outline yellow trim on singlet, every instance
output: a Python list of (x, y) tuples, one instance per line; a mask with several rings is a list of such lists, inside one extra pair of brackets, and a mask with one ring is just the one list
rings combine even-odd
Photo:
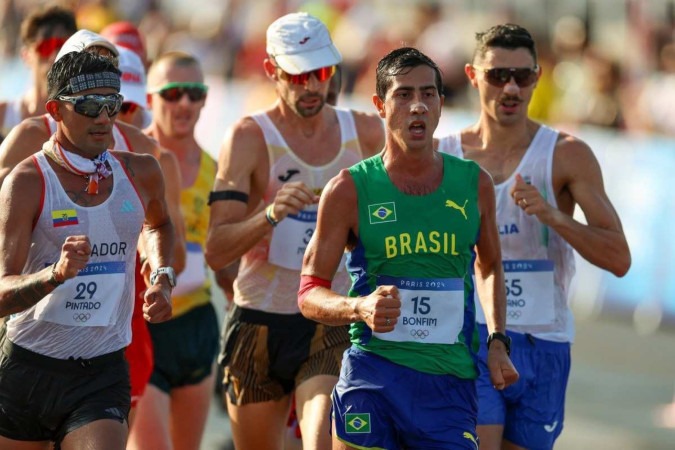
[[(207, 202), (216, 175), (217, 165), (208, 153), (202, 151), (199, 172), (197, 178), (192, 186), (181, 190), (181, 211), (183, 215), (185, 225), (186, 241), (190, 246), (199, 245), (204, 251), (207, 237), (209, 214)], [(211, 298), (211, 285), (208, 275), (202, 287), (187, 294), (172, 297), (173, 311), (173, 317), (181, 315), (196, 307), (209, 303)], [(206, 265), (203, 270), (207, 271)]]

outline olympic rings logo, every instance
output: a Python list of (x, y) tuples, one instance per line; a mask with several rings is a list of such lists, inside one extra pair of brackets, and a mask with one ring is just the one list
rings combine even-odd
[(86, 322), (91, 318), (91, 314), (89, 313), (75, 313), (73, 316), (73, 320), (77, 322)]
[(429, 336), (429, 331), (427, 330), (416, 330), (414, 329), (410, 331), (410, 335), (414, 338), (424, 339)]
[(521, 316), (521, 311), (517, 311), (509, 310), (507, 313), (508, 318), (513, 319), (519, 319)]

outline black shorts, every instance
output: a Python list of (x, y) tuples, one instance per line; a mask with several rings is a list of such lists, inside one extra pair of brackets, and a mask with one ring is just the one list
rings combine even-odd
[(209, 303), (193, 309), (184, 314), (165, 322), (154, 324), (149, 323), (148, 326), (152, 339), (154, 355), (154, 369), (150, 379), (150, 383), (168, 394), (171, 389), (198, 384), (212, 373), (214, 361), (218, 352), (218, 319), (213, 305)]
[(224, 327), (219, 362), (223, 374), (222, 382), (232, 403), (238, 405), (277, 400), (291, 393), (297, 385), (316, 375), (330, 375), (339, 376), (343, 352), (350, 346), (347, 326), (334, 327), (322, 325), (307, 319), (300, 314), (287, 315), (270, 313), (238, 307), (233, 304)]
[(87, 360), (63, 360), (40, 355), (16, 345), (5, 337), (0, 355), (0, 434), (8, 439), (28, 441), (49, 441), (60, 442), (68, 433), (97, 420), (112, 419), (123, 423), (127, 421), (130, 407), (130, 386), (128, 368), (123, 349)]

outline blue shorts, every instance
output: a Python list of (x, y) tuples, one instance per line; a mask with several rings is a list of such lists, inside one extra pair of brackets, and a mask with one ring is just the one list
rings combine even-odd
[(424, 373), (391, 362), (377, 355), (351, 347), (344, 354), (340, 378), (333, 392), (332, 414), (338, 439), (349, 446), (361, 449), (462, 449), (477, 450), (476, 424), (477, 402), (474, 380), (460, 379), (451, 375), (436, 375)]
[(517, 445), (533, 450), (552, 449), (555, 441), (563, 430), (565, 396), (570, 370), (570, 344), (542, 340), (529, 335), (512, 332), (507, 333), (512, 339), (511, 359), (520, 375), (519, 381), (502, 391), (497, 391), (492, 385), (486, 363), (487, 353), (486, 341), (487, 333), (485, 325), (479, 325), (481, 346), (479, 352), (479, 362), (480, 374), (477, 384), (479, 403), (478, 425), (504, 425), (504, 438)]

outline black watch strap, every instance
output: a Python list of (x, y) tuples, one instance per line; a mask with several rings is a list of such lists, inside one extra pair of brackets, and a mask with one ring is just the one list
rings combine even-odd
[(511, 349), (511, 338), (505, 334), (500, 332), (492, 332), (488, 337), (487, 342), (487, 346), (489, 350), (490, 345), (493, 340), (498, 340), (502, 342), (505, 346), (507, 354), (510, 355)]

